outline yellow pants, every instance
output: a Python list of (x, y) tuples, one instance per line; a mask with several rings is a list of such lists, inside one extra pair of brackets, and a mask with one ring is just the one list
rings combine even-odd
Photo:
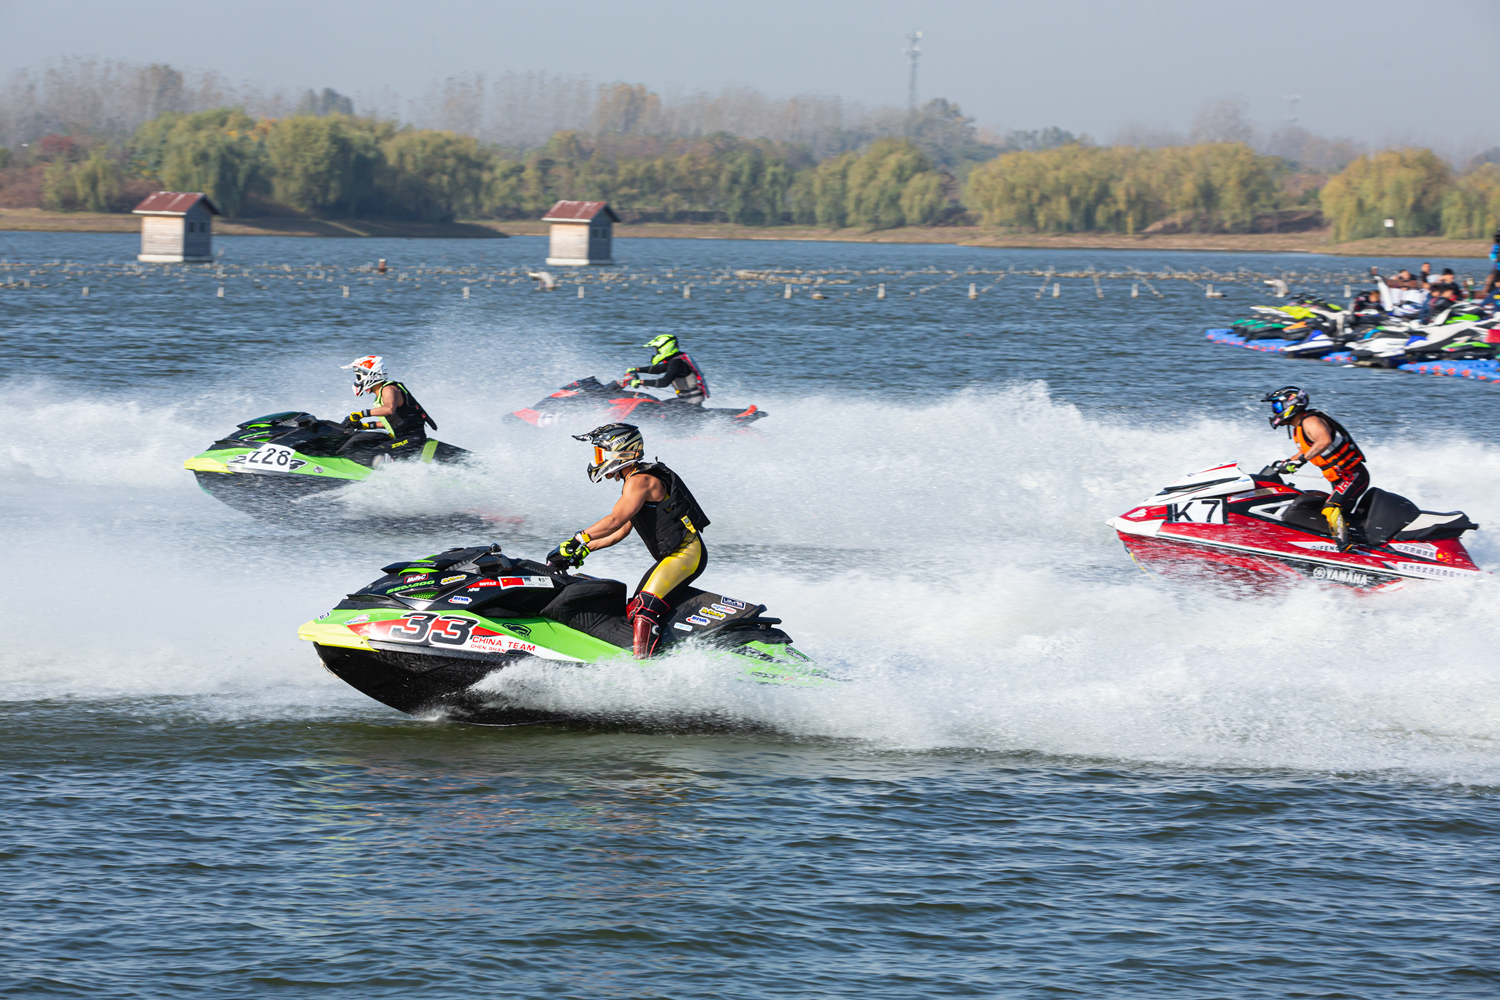
[(698, 533), (692, 533), (678, 549), (658, 561), (646, 575), (637, 590), (665, 600), (672, 591), (696, 578), (705, 568), (707, 560), (706, 550)]

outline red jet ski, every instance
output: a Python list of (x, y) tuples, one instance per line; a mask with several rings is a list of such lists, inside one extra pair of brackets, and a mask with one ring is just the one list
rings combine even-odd
[(1478, 528), (1463, 512), (1424, 512), (1404, 497), (1376, 488), (1367, 489), (1348, 519), (1353, 549), (1340, 553), (1321, 511), (1328, 493), (1289, 486), (1272, 466), (1250, 475), (1231, 463), (1196, 473), (1168, 486), (1141, 505), (1106, 522), (1117, 531), (1128, 552), (1142, 567), (1167, 577), (1267, 591), (1310, 580), (1365, 592), (1395, 590), (1414, 580), (1473, 579), (1481, 574), (1459, 539), (1464, 532)]
[(624, 388), (618, 380), (605, 384), (591, 376), (568, 384), (532, 406), (506, 415), (507, 420), (519, 420), (537, 427), (561, 427), (586, 429), (599, 423), (624, 422), (647, 428), (665, 428), (690, 434), (708, 431), (740, 431), (769, 414), (754, 405), (744, 408), (714, 408), (662, 399), (648, 393)]

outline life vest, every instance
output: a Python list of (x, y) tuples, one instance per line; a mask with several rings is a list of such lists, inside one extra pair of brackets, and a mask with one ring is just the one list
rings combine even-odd
[(1304, 412), (1309, 416), (1315, 416), (1323, 420), (1331, 432), (1332, 442), (1320, 452), (1309, 453), (1310, 442), (1303, 432), (1303, 423), (1299, 422), (1292, 427), (1293, 437), (1299, 447), (1330, 482), (1337, 482), (1349, 476), (1365, 461), (1365, 457), (1346, 429), (1327, 414), (1319, 410), (1309, 408)]
[(688, 489), (674, 472), (661, 463), (644, 463), (636, 466), (637, 474), (649, 475), (659, 480), (666, 490), (666, 498), (660, 502), (646, 503), (631, 519), (632, 526), (654, 558), (660, 560), (678, 549), (691, 534), (700, 532), (711, 523)]
[(402, 401), (391, 415), (384, 418), (395, 438), (425, 438), (426, 434), (425, 425), (437, 430), (436, 424), (404, 384), (399, 382), (388, 382), (374, 390), (378, 403), (383, 385), (393, 385), (401, 392)]
[(691, 371), (689, 376), (673, 379), (672, 386), (678, 399), (693, 401), (701, 399), (706, 400), (710, 395), (706, 381), (701, 372), (689, 356), (684, 352), (679, 352), (676, 356), (684, 361)]

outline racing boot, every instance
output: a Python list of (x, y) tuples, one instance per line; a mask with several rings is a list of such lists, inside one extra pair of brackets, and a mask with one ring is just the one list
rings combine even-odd
[(636, 659), (648, 659), (653, 655), (660, 639), (660, 628), (662, 620), (670, 611), (670, 605), (654, 595), (641, 591), (627, 605), (626, 616), (633, 628), (633, 649)]
[(1330, 505), (1322, 508), (1322, 513), (1328, 523), (1331, 533), (1337, 542), (1339, 551), (1344, 552), (1348, 551), (1354, 547), (1349, 537), (1348, 527), (1341, 508), (1335, 505)]

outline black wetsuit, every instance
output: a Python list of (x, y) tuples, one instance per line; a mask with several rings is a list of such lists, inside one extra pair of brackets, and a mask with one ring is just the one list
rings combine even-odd
[(377, 432), (355, 434), (340, 452), (346, 453), (356, 451), (380, 453), (388, 453), (402, 457), (421, 451), (426, 442), (426, 427), (431, 426), (435, 430), (437, 425), (403, 383), (391, 382), (385, 384), (395, 386), (403, 397), (392, 414), (384, 418), (391, 428), (392, 436)]

